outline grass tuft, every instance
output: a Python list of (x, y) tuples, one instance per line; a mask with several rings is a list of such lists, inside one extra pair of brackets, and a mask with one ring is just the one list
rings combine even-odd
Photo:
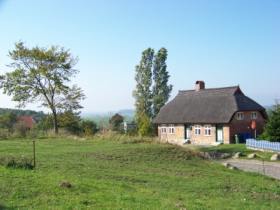
[(25, 157), (19, 157), (21, 158), (11, 156), (7, 156), (5, 157), (0, 157), (0, 165), (4, 166), (8, 168), (13, 168), (28, 169), (30, 170), (34, 168), (33, 163), (32, 165), (32, 160), (29, 159)]

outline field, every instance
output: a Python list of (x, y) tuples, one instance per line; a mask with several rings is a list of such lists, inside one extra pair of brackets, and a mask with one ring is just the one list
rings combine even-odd
[[(270, 178), (255, 174), (229, 170), (216, 163), (200, 159), (193, 151), (189, 151), (185, 148), (170, 145), (154, 143), (147, 141), (139, 141), (124, 139), (103, 139), (97, 138), (90, 140), (56, 139), (41, 139), (36, 142), (37, 166), (35, 170), (13, 168), (0, 166), (0, 209), (183, 209), (280, 209), (280, 181), (274, 180)], [(32, 158), (32, 144), (30, 140), (6, 140), (0, 142), (0, 157), (14, 156), (19, 158), (23, 155), (28, 158)], [(67, 181), (72, 184), (72, 188), (64, 188), (59, 186), (62, 181)]]

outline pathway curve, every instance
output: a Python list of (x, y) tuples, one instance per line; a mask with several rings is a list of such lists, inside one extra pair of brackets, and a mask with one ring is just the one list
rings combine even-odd
[(224, 160), (223, 163), (228, 163), (233, 166), (234, 166), (239, 169), (245, 171), (254, 172), (266, 175), (280, 180), (280, 163), (278, 162), (271, 162), (255, 160), (234, 159), (233, 159), (226, 159), (228, 160)]

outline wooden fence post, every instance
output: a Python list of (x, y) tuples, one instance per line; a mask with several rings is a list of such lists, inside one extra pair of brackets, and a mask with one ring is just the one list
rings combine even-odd
[(33, 166), (35, 169), (36, 165), (36, 161), (35, 148), (35, 140), (33, 140)]

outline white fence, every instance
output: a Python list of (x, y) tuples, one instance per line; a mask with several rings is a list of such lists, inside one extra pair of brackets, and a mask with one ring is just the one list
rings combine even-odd
[(267, 150), (271, 151), (280, 152), (280, 142), (271, 142), (263, 140), (247, 139), (246, 140), (246, 147), (252, 148), (255, 149)]

